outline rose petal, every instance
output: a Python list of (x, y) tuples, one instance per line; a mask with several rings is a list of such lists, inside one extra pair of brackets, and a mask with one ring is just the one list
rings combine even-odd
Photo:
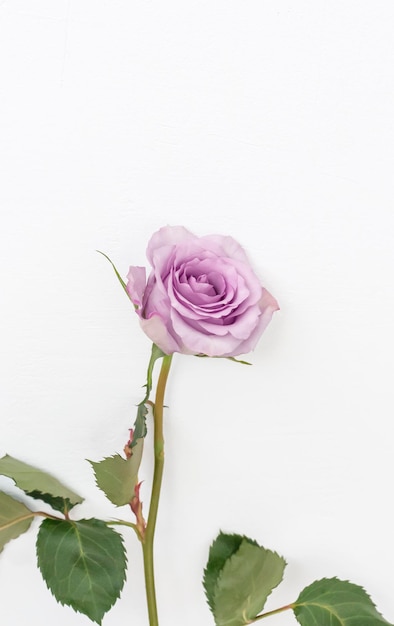
[(154, 314), (148, 319), (140, 319), (140, 324), (142, 329), (145, 333), (164, 353), (169, 354), (182, 351), (182, 343), (178, 343), (170, 333), (165, 324), (159, 315)]
[[(234, 316), (233, 322), (223, 326), (224, 331), (238, 340), (238, 342), (248, 339), (251, 334), (259, 323), (261, 315), (258, 307), (254, 306), (249, 309), (239, 316)], [(213, 326), (205, 321), (200, 321), (201, 327), (208, 333), (213, 333), (218, 332)], [(218, 334), (224, 334), (223, 332)]]
[(128, 273), (127, 277), (128, 281), (126, 287), (128, 293), (133, 304), (139, 309), (142, 305), (143, 299), (146, 282), (146, 271), (144, 267), (135, 266), (131, 266)]
[(278, 302), (276, 300), (270, 293), (267, 289), (263, 288), (263, 292), (262, 297), (259, 303), (259, 306), (262, 313), (262, 317), (263, 329), (264, 330), (270, 321), (274, 312), (280, 309)]
[(249, 260), (242, 246), (234, 239), (230, 236), (214, 235), (209, 235), (199, 238), (201, 245), (205, 245), (209, 250), (216, 251), (219, 257), (226, 257), (246, 263), (249, 267)]
[[(222, 356), (235, 350), (239, 345), (240, 341), (227, 333), (223, 336), (220, 336), (216, 333), (214, 334), (202, 332), (186, 322), (174, 309), (171, 314), (171, 318), (173, 327), (178, 336), (182, 337), (183, 344), (188, 349), (188, 353), (197, 354), (205, 354), (208, 356)], [(219, 326), (221, 331), (224, 327)]]
[(164, 246), (174, 246), (179, 244), (188, 240), (197, 240), (198, 238), (188, 230), (182, 226), (175, 226), (173, 227), (167, 226), (163, 227), (153, 234), (148, 244), (147, 251), (147, 256), (152, 266), (154, 267), (153, 256), (156, 251)]

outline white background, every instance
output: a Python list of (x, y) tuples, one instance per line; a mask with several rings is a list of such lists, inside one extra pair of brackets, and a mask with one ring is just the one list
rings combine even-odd
[[(165, 479), (157, 533), (156, 559), (160, 626), (199, 626), (212, 624), (200, 582), (210, 543), (219, 529), (244, 533), (284, 555), (288, 562), (284, 584), (268, 599), (267, 610), (294, 601), (303, 587), (319, 577), (336, 575), (365, 586), (388, 621), (394, 621), (392, 582), (394, 536), (392, 523), (393, 305), (394, 6), (392, 0), (309, 1), (225, 0), (4, 0), (0, 2), (1, 422), (0, 454), (6, 452), (52, 472), (86, 498), (77, 516), (128, 516), (127, 508), (116, 511), (96, 489), (87, 458), (96, 460), (123, 449), (142, 391), (150, 346), (108, 263), (95, 250), (107, 252), (125, 276), (130, 264), (144, 265), (147, 239), (160, 225), (181, 223), (197, 234), (231, 234), (243, 244), (259, 276), (282, 305), (246, 367), (226, 361), (176, 356), (167, 395)], [(7, 626), (55, 623), (59, 626), (88, 625), (88, 619), (56, 604), (35, 568), (35, 528), (6, 546), (0, 558), (1, 624)], [(129, 551), (129, 576), (121, 599), (102, 623), (147, 625), (139, 547), (132, 531), (124, 533)], [(150, 480), (150, 458), (143, 466), (143, 498), (147, 504)], [(269, 620), (283, 626), (297, 623), (290, 612)], [(1, 486), (12, 492), (11, 481), (2, 479)]]

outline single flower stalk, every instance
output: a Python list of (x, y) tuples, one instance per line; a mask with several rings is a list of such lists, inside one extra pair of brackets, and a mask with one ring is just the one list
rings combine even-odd
[(164, 464), (163, 408), (165, 388), (171, 364), (171, 355), (176, 352), (189, 355), (233, 358), (253, 350), (278, 307), (276, 299), (261, 285), (242, 248), (233, 238), (217, 235), (198, 237), (181, 226), (171, 227), (163, 227), (153, 235), (148, 245), (147, 254), (152, 270), (147, 280), (145, 267), (130, 266), (126, 290), (134, 306), (143, 330), (163, 354), (163, 362), (157, 386), (156, 400), (153, 406), (155, 467), (148, 519), (145, 528), (142, 516), (142, 506), (139, 499), (139, 483), (130, 506), (137, 517), (137, 525), (142, 541), (147, 599), (150, 626), (158, 626), (153, 557), (153, 546)]

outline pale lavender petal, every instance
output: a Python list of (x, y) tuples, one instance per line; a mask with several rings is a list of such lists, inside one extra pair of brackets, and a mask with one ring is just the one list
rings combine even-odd
[(263, 295), (259, 303), (260, 310), (262, 311), (260, 322), (261, 331), (256, 341), (257, 342), (261, 334), (269, 324), (275, 311), (278, 311), (280, 308), (278, 303), (274, 297), (265, 289), (263, 289)]
[(145, 333), (164, 353), (169, 354), (182, 351), (182, 343), (176, 341), (167, 329), (166, 325), (160, 317), (159, 315), (153, 315), (148, 319), (140, 319), (140, 323), (142, 328)]
[[(249, 293), (248, 300), (249, 304), (253, 304), (258, 303), (262, 296), (262, 287), (260, 282), (258, 278), (250, 266), (236, 260), (231, 262), (231, 266), (238, 274), (238, 275), (243, 277), (247, 285)], [(224, 260), (225, 263), (230, 263), (230, 261)]]
[(270, 322), (275, 311), (279, 310), (279, 306), (276, 300), (267, 290), (263, 288), (263, 295), (259, 304), (262, 313), (259, 319), (258, 325), (252, 333), (249, 338), (242, 342), (239, 347), (237, 352), (229, 353), (224, 356), (237, 356), (241, 354), (246, 354), (255, 348), (262, 334)]
[(174, 310), (172, 313), (172, 322), (175, 332), (181, 337), (185, 347), (188, 349), (188, 353), (197, 354), (205, 354), (208, 356), (222, 356), (237, 348), (239, 341), (230, 335), (221, 336), (203, 333), (195, 329), (184, 321)]
[(198, 239), (195, 235), (182, 226), (167, 226), (163, 227), (153, 234), (148, 244), (147, 251), (147, 256), (152, 266), (154, 265), (153, 254), (160, 248), (164, 246), (176, 246), (188, 240), (194, 240)]
[(144, 267), (135, 266), (131, 266), (128, 273), (127, 277), (128, 281), (126, 287), (128, 293), (133, 304), (138, 308), (142, 307), (143, 298), (146, 285), (146, 271)]
[(264, 327), (268, 324), (274, 312), (280, 309), (278, 302), (276, 300), (270, 293), (267, 289), (263, 288), (262, 293), (263, 291), (259, 306), (264, 316), (270, 316), (267, 322)]
[[(247, 339), (257, 326), (259, 324), (261, 315), (258, 306), (249, 309), (240, 316), (239, 317), (235, 317), (233, 323), (227, 324), (221, 327), (225, 331), (219, 334), (228, 334), (237, 339), (238, 343)], [(216, 326), (214, 326), (208, 322), (200, 320), (200, 325), (207, 333), (217, 333)]]
[(147, 319), (156, 314), (160, 316), (164, 323), (169, 319), (171, 306), (165, 286), (160, 282), (156, 281), (154, 275), (151, 275), (148, 280), (148, 284), (145, 293), (148, 296), (144, 298), (143, 317)]
[(242, 246), (234, 239), (230, 236), (212, 235), (207, 235), (199, 239), (201, 245), (205, 245), (208, 249), (217, 251), (218, 256), (223, 257), (228, 257), (240, 261), (249, 265), (249, 260)]

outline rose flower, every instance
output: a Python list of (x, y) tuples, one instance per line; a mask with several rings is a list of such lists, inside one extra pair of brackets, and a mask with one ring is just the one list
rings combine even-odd
[(145, 267), (129, 267), (127, 291), (139, 317), (142, 328), (149, 338), (166, 354), (179, 353), (224, 357), (234, 356), (247, 353), (253, 349), (272, 316), (279, 307), (272, 295), (263, 287), (252, 269), (243, 249), (232, 237), (217, 235), (197, 237), (182, 226), (171, 227), (167, 226), (154, 233), (148, 245), (147, 254), (152, 270), (147, 281)]

